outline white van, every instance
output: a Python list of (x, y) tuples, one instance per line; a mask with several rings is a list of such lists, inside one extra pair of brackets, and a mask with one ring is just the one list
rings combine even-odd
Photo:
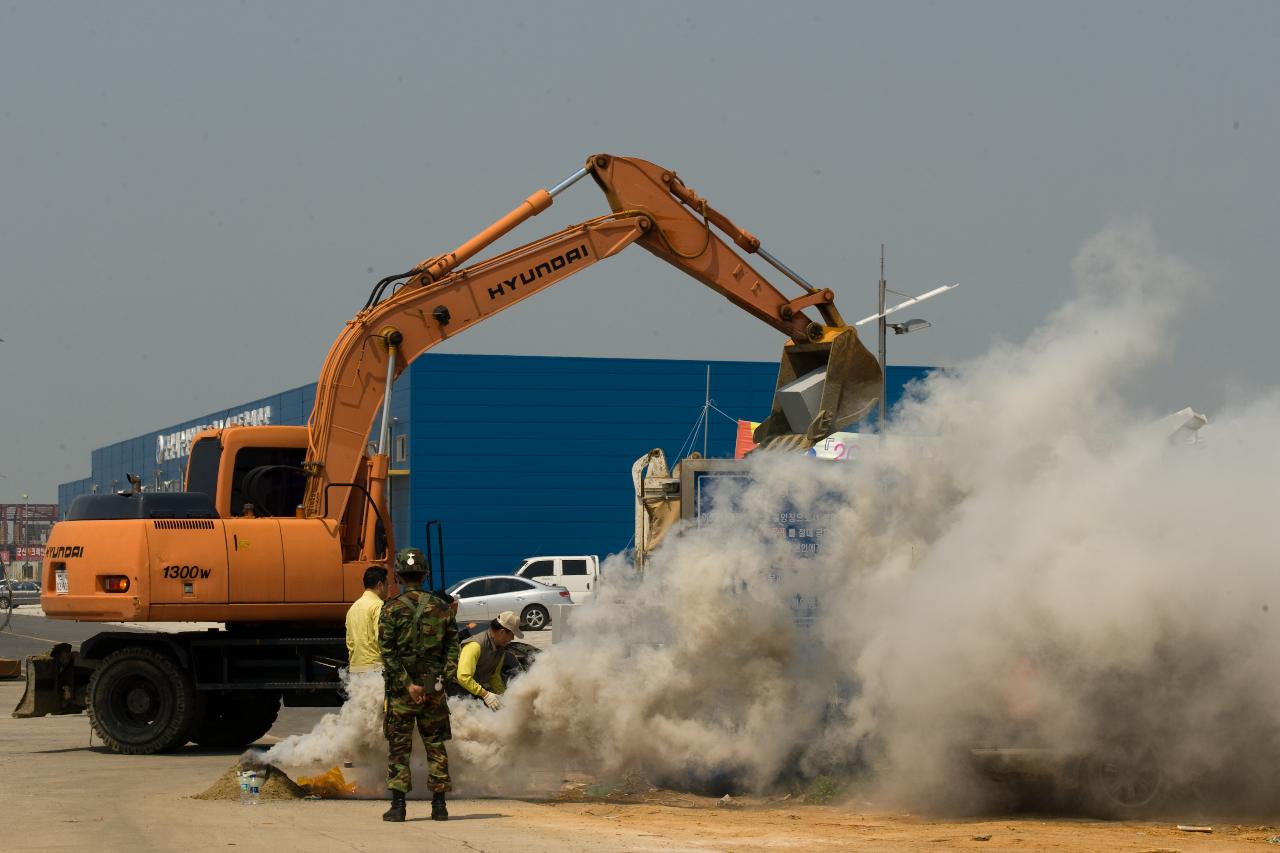
[(514, 574), (519, 577), (530, 579), (565, 588), (569, 591), (573, 602), (579, 604), (590, 598), (599, 579), (599, 561), (596, 555), (580, 555), (576, 556), (544, 556), (528, 557), (524, 559), (521, 566)]

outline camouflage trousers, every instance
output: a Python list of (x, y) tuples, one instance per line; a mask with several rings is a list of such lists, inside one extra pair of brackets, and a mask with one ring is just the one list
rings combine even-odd
[(412, 790), (410, 762), (413, 745), (413, 733), (416, 728), (424, 744), (428, 766), (429, 786), (433, 793), (444, 793), (452, 790), (448, 767), (448, 758), (444, 741), (451, 738), (447, 702), (442, 692), (434, 695), (429, 694), (424, 704), (416, 705), (398, 697), (388, 697), (384, 729), (389, 749), (388, 780), (387, 787), (391, 790), (407, 793)]

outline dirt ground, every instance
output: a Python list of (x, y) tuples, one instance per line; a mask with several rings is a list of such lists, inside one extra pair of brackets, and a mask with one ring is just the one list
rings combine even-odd
[[(235, 753), (185, 749), (167, 756), (120, 756), (90, 742), (88, 719), (83, 716), (17, 720), (6, 715), (21, 695), (19, 683), (0, 681), (0, 801), (5, 827), (0, 847), (7, 851), (231, 849), (290, 851), (450, 849), (480, 851), (754, 851), (803, 850), (933, 851), (946, 850), (1023, 851), (1211, 851), (1280, 849), (1265, 840), (1280, 833), (1278, 826), (1215, 824), (1213, 834), (1182, 833), (1171, 823), (1115, 823), (1030, 817), (953, 820), (836, 806), (812, 806), (788, 800), (739, 800), (726, 807), (712, 799), (659, 791), (623, 798), (593, 798), (582, 791), (553, 802), (458, 798), (450, 802), (451, 822), (431, 823), (428, 803), (410, 802), (410, 821), (400, 825), (385, 824), (378, 818), (385, 805), (377, 801), (297, 801), (264, 803), (254, 807), (193, 799), (234, 762)], [(308, 712), (285, 712), (274, 736), (309, 726)]]

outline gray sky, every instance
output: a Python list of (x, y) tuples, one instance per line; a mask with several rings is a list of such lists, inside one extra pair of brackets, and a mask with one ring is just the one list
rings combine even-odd
[[(964, 287), (918, 309), (935, 327), (890, 343), (890, 362), (950, 364), (986, 350), (994, 338), (1022, 338), (1070, 291), (1070, 259), (1085, 238), (1121, 218), (1147, 217), (1164, 246), (1203, 270), (1210, 287), (1189, 305), (1172, 352), (1143, 391), (1149, 406), (1209, 410), (1273, 384), (1280, 205), (1280, 3), (581, 3), (491, 4), (6, 3), (0, 10), (0, 307), (0, 501), (56, 501), (56, 483), (88, 475), (91, 448), (315, 379), (330, 343), (377, 279), (456, 245), (535, 190), (567, 176), (593, 151), (637, 155), (669, 167), (813, 282), (833, 287), (847, 320), (873, 313), (879, 243), (888, 243), (890, 287), (915, 293), (954, 279)], [(779, 335), (637, 248), (461, 336), (442, 352), (776, 359)], [(584, 182), (501, 245), (508, 247), (608, 209), (595, 187)]]

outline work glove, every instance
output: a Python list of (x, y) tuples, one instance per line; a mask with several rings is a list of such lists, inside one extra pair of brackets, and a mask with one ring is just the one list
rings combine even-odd
[(502, 704), (500, 699), (496, 693), (490, 691), (486, 693), (483, 699), (484, 702), (489, 709), (496, 712), (501, 708)]

